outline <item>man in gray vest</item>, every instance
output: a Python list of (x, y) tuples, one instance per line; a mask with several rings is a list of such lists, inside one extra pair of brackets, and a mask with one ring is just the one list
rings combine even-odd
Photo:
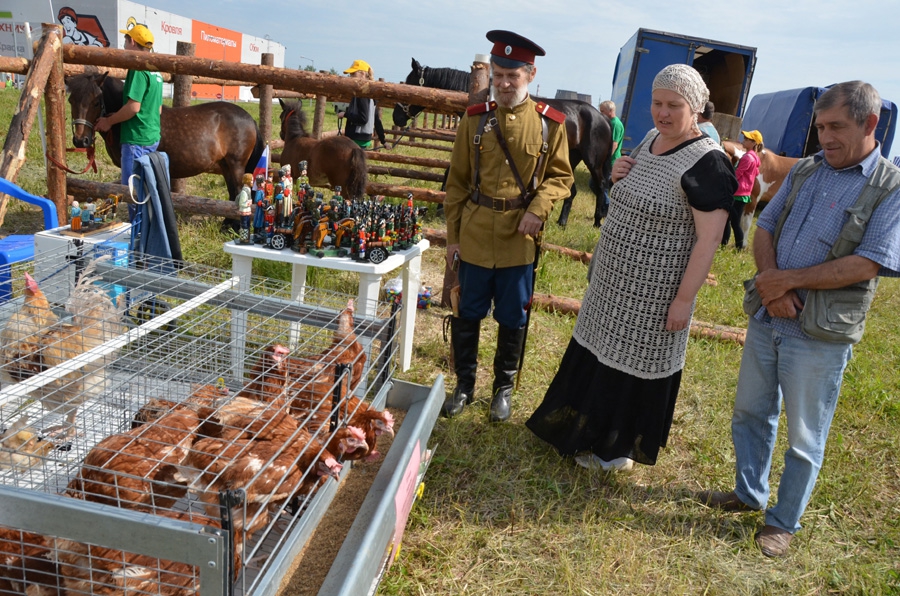
[[(754, 285), (749, 282), (745, 308), (750, 315), (731, 426), (736, 458), (736, 483), (733, 492), (705, 491), (698, 496), (710, 506), (736, 512), (766, 509), (764, 526), (755, 536), (764, 556), (784, 557), (808, 502), (823, 461), (826, 438), (836, 407), (844, 370), (863, 331), (865, 316), (874, 294), (878, 276), (900, 277), (900, 170), (881, 157), (875, 131), (882, 103), (877, 91), (868, 83), (853, 81), (835, 85), (822, 95), (815, 108), (820, 153), (798, 162), (775, 197), (761, 214), (752, 247), (759, 272)], [(785, 405), (789, 443), (775, 505), (769, 508), (769, 477), (782, 398)]]

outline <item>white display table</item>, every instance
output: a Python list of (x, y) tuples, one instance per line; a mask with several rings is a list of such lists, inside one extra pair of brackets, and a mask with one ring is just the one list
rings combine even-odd
[(308, 267), (317, 267), (359, 273), (359, 286), (357, 308), (359, 315), (375, 316), (383, 276), (401, 267), (403, 300), (400, 315), (400, 363), (402, 372), (411, 366), (412, 347), (417, 299), (420, 286), (421, 260), (422, 252), (431, 246), (429, 241), (424, 239), (409, 249), (392, 254), (379, 264), (340, 257), (319, 257), (295, 252), (289, 249), (275, 250), (258, 245), (240, 245), (231, 241), (224, 244), (225, 252), (232, 255), (234, 275), (241, 278), (241, 288), (249, 288), (253, 258), (289, 263), (292, 267), (292, 298), (303, 302), (306, 283), (306, 272)]

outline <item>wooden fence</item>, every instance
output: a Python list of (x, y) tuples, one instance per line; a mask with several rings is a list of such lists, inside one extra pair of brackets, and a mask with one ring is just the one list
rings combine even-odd
[[(64, 169), (55, 164), (66, 165), (66, 136), (64, 75), (107, 70), (114, 76), (123, 75), (129, 69), (158, 71), (177, 85), (179, 80), (189, 83), (241, 84), (257, 87), (261, 104), (266, 103), (270, 108), (275, 89), (316, 97), (318, 106), (328, 100), (346, 100), (355, 96), (369, 97), (387, 103), (399, 102), (420, 105), (441, 114), (462, 112), (470, 102), (467, 93), (342, 77), (327, 74), (281, 68), (266, 64), (267, 54), (259, 66), (189, 56), (142, 53), (114, 49), (61, 44), (61, 27), (45, 23), (33, 60), (0, 57), (0, 71), (26, 75), (21, 97), (3, 148), (0, 176), (14, 182), (25, 158), (25, 147), (43, 94), (45, 98), (47, 149), (49, 158), (47, 168), (48, 196), (57, 206), (61, 225), (67, 223), (68, 194), (77, 197), (100, 188), (115, 187), (124, 190), (121, 185), (105, 185), (66, 177)], [(176, 192), (172, 195), (176, 209), (191, 212), (196, 209), (206, 213), (236, 212), (232, 203), (188, 196)], [(442, 202), (444, 193), (425, 189), (370, 183), (367, 193), (404, 197), (411, 193), (416, 200)], [(8, 197), (4, 195), (0, 197), (0, 226), (5, 216)]]

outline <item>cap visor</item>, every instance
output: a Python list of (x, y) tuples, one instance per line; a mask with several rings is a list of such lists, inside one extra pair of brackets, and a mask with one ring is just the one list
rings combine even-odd
[(491, 62), (494, 63), (503, 68), (518, 68), (526, 65), (528, 63), (499, 56), (491, 55)]

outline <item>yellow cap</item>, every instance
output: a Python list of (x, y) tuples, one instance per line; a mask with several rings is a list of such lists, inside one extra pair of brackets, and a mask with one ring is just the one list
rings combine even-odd
[(751, 131), (741, 131), (742, 135), (747, 139), (752, 140), (754, 143), (759, 144), (763, 143), (763, 137), (761, 133), (757, 130)]
[(137, 44), (148, 49), (152, 49), (154, 41), (154, 36), (146, 26), (142, 24), (135, 24), (134, 26), (127, 29), (120, 30), (120, 33), (123, 33), (128, 36)]
[(350, 67), (344, 71), (344, 74), (351, 74), (355, 72), (360, 71), (370, 72), (371, 68), (369, 64), (362, 60), (355, 60)]

